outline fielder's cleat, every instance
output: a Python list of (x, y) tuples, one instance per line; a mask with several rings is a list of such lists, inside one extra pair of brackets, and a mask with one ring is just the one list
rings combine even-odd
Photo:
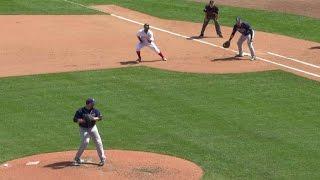
[(243, 54), (238, 54), (234, 57), (243, 57)]
[(202, 38), (204, 37), (204, 34), (201, 34), (197, 37)]
[(135, 61), (140, 62), (143, 60), (140, 58), (139, 58)]
[(167, 61), (167, 58), (165, 57), (161, 59), (164, 61)]
[(254, 56), (249, 59), (252, 61), (256, 60), (256, 56)]
[(221, 34), (217, 36), (221, 37), (219, 38), (223, 38), (223, 35)]

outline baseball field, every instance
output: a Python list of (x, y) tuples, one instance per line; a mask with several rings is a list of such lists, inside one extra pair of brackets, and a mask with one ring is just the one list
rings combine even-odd
[[(20, 158), (41, 154), (55, 152), (77, 151), (79, 144), (79, 128), (72, 120), (75, 112), (89, 96), (97, 100), (96, 107), (104, 114), (105, 120), (97, 124), (108, 157), (108, 151), (114, 163), (118, 160), (112, 153), (116, 150), (148, 152), (172, 156), (192, 162), (203, 170), (202, 179), (320, 179), (320, 127), (319, 123), (320, 95), (320, 45), (319, 18), (320, 4), (315, 0), (305, 0), (306, 5), (310, 4), (319, 10), (309, 14), (295, 12), (297, 8), (306, 11), (303, 7), (293, 7), (287, 13), (281, 12), (281, 8), (270, 9), (248, 6), (237, 7), (217, 2), (221, 12), (220, 18), (224, 39), (217, 38), (211, 24), (207, 27), (205, 39), (196, 39), (202, 26), (204, 2), (183, 0), (1, 0), (0, 5), (0, 78), (1, 125), (0, 130), (0, 179), (41, 179), (37, 174), (28, 174), (33, 167), (42, 172), (52, 171), (65, 173), (64, 179), (79, 177), (80, 171), (85, 171), (86, 167), (47, 168), (47, 164), (38, 164), (23, 171), (9, 163)], [(235, 39), (228, 50), (220, 47), (230, 34), (237, 15), (250, 22), (256, 31), (254, 44), (257, 52), (257, 61), (251, 61), (247, 58), (234, 58), (237, 48)], [(144, 23), (150, 23), (157, 43), (168, 59), (165, 63), (149, 49), (142, 50), (143, 63), (135, 62), (136, 33)], [(109, 161), (103, 169), (94, 169), (90, 166), (88, 171), (101, 173), (94, 178), (106, 179), (110, 171), (122, 173)], [(163, 179), (168, 176), (156, 176), (161, 172), (165, 173), (166, 169), (140, 171), (140, 176), (131, 179)], [(96, 150), (92, 142), (87, 149)]]

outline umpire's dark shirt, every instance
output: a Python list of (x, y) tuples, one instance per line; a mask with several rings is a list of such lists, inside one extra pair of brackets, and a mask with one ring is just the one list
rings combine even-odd
[(204, 13), (205, 11), (209, 19), (210, 18), (214, 18), (214, 13), (217, 14), (219, 14), (219, 8), (218, 7), (214, 5), (213, 7), (209, 7), (211, 6), (209, 4), (205, 6)]
[[(75, 122), (79, 121), (77, 120), (83, 118), (85, 114), (90, 114), (94, 117), (101, 117), (101, 114), (99, 110), (94, 108), (93, 108), (89, 110), (85, 107), (81, 107), (83, 108), (78, 109), (75, 114), (74, 117), (73, 121)], [(78, 125), (81, 127), (88, 128), (92, 128), (95, 124), (97, 122), (93, 122), (89, 124), (87, 123), (82, 123)]]

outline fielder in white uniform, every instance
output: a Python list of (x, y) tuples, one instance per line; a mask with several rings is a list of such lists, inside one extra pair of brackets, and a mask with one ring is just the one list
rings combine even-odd
[(142, 61), (141, 54), (141, 49), (147, 46), (157, 53), (161, 57), (163, 61), (167, 61), (166, 57), (164, 57), (160, 50), (157, 46), (154, 41), (154, 37), (153, 33), (150, 29), (149, 24), (144, 24), (144, 28), (138, 31), (137, 36), (137, 37), (139, 40), (139, 42), (136, 47), (136, 52), (138, 56), (138, 57), (137, 61), (140, 62)]

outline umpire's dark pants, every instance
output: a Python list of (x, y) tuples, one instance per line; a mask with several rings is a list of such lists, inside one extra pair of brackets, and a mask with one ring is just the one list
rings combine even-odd
[(201, 32), (201, 35), (204, 35), (205, 30), (207, 26), (210, 21), (211, 20), (215, 21), (214, 22), (217, 35), (222, 36), (221, 29), (218, 21), (214, 18), (205, 18), (203, 24)]

